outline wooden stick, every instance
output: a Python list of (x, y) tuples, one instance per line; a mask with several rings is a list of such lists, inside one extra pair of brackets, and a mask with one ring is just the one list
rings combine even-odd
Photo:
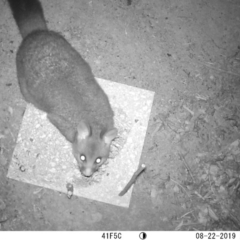
[(130, 180), (124, 188), (119, 194), (119, 196), (123, 196), (130, 188), (135, 182), (138, 176), (146, 169), (146, 165), (144, 164), (142, 164), (135, 172)]

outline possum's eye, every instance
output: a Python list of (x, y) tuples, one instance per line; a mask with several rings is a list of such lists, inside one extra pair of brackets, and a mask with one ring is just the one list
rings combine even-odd
[(98, 164), (101, 162), (102, 158), (100, 157), (99, 157), (94, 161)]
[(80, 158), (83, 162), (84, 161), (86, 160), (86, 156), (82, 154), (81, 153)]

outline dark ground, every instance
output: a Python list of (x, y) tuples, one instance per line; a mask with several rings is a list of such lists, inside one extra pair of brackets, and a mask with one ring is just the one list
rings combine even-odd
[(50, 29), (61, 32), (91, 65), (95, 76), (154, 91), (156, 94), (141, 160), (148, 166), (147, 171), (141, 175), (135, 185), (129, 210), (85, 199), (74, 197), (70, 200), (63, 194), (23, 183), (7, 179), (6, 175), (26, 104), (23, 100), (17, 84), (15, 65), (15, 55), (21, 39), (6, 2), (2, 0), (0, 4), (0, 158), (0, 230), (240, 230), (240, 149), (239, 145), (240, 129), (240, 2), (236, 0), (133, 0), (129, 6), (126, 0), (102, 0), (88, 1), (60, 0), (42, 1), (45, 14)]

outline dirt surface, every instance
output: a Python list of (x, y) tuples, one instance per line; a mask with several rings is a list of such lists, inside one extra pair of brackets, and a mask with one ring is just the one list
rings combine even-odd
[(141, 161), (147, 165), (147, 169), (136, 181), (129, 210), (123, 208), (75, 197), (68, 199), (66, 195), (46, 189), (7, 179), (6, 175), (26, 104), (21, 96), (16, 79), (15, 58), (21, 39), (6, 2), (2, 0), (0, 4), (0, 163), (0, 230), (240, 230), (240, 80), (240, 3), (236, 0), (150, 0), (108, 0), (88, 1), (60, 0), (42, 1), (45, 14), (50, 29), (61, 32), (91, 65), (95, 76), (154, 91), (156, 93)]

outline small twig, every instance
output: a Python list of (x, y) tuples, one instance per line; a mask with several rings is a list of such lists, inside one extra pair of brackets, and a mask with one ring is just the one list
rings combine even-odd
[(177, 231), (179, 231), (183, 225), (184, 221), (182, 219), (180, 222), (174, 230)]
[(189, 192), (186, 188), (176, 181), (171, 178), (170, 177), (170, 181), (174, 182), (176, 184), (182, 188), (190, 199), (191, 196)]
[(146, 165), (144, 164), (142, 164), (133, 175), (129, 182), (128, 183), (124, 188), (119, 194), (119, 196), (123, 196), (130, 188), (135, 182), (138, 176), (146, 169)]
[(240, 228), (240, 224), (239, 219), (230, 213), (230, 217), (231, 219), (238, 228)]
[(162, 126), (163, 128), (164, 123), (162, 122), (160, 123), (158, 123), (156, 127), (152, 133), (151, 135), (152, 139), (158, 131), (161, 130)]
[(179, 154), (180, 159), (181, 159), (185, 166), (188, 172), (192, 179), (193, 183), (195, 182), (192, 172), (186, 161), (184, 156), (181, 154)]
[(233, 73), (235, 72), (228, 71), (218, 68), (210, 66), (207, 64), (201, 62), (201, 64), (205, 65), (205, 66), (215, 70), (218, 71), (228, 74), (238, 76), (239, 78), (240, 75), (237, 73)]
[(208, 100), (209, 97), (207, 96), (202, 96), (198, 94), (194, 97), (198, 100), (204, 100), (204, 101)]
[(201, 197), (203, 196), (196, 191), (193, 192), (197, 195), (197, 196), (203, 200), (205, 200), (204, 197)]
[(183, 108), (189, 112), (193, 117), (194, 113), (194, 112), (187, 107), (188, 106), (183, 105)]
[(211, 197), (209, 196), (213, 193), (211, 191), (207, 192), (203, 197), (203, 200), (207, 200), (206, 199)]
[(182, 218), (193, 212), (195, 210), (192, 210), (182, 215), (180, 218)]

